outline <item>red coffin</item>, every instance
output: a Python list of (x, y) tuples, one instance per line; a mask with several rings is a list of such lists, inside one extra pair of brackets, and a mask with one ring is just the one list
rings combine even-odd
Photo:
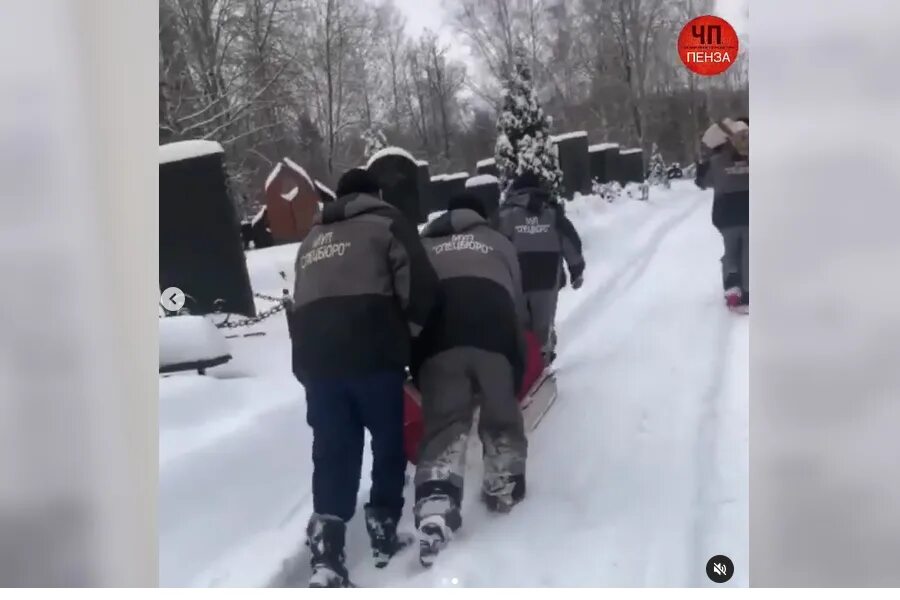
[[(404, 447), (407, 458), (411, 463), (416, 464), (418, 455), (418, 449), (424, 432), (420, 393), (410, 381), (404, 388)], [(518, 399), (520, 404), (527, 392), (542, 373), (543, 369), (543, 361), (537, 337), (531, 332), (526, 332), (526, 365), (520, 394)]]

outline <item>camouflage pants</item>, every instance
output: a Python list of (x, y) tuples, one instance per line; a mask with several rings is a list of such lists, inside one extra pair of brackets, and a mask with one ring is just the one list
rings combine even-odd
[(424, 420), (424, 432), (415, 479), (417, 498), (436, 488), (447, 490), (457, 506), (461, 501), (465, 468), (467, 443), (476, 409), (480, 409), (478, 433), (484, 447), (484, 478), (481, 489), (488, 495), (510, 494), (512, 476), (524, 476), (527, 448), (522, 415), (514, 391), (513, 367), (503, 355), (474, 348), (454, 348), (436, 355), (424, 363), (419, 374)]

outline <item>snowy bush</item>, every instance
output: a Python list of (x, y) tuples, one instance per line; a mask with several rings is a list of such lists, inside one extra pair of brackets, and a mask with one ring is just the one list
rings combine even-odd
[(362, 138), (365, 144), (364, 155), (371, 158), (374, 154), (388, 146), (385, 134), (377, 126), (373, 125), (362, 133)]
[(592, 192), (608, 202), (614, 202), (618, 200), (622, 193), (622, 187), (618, 182), (600, 183), (594, 180), (592, 187)]
[(624, 195), (631, 200), (636, 200), (647, 201), (649, 198), (649, 191), (650, 185), (647, 181), (639, 183), (631, 182), (626, 184), (623, 191)]
[(555, 196), (562, 178), (556, 147), (550, 135), (551, 118), (545, 114), (538, 102), (525, 51), (521, 47), (516, 50), (515, 62), (503, 92), (502, 110), (497, 121), (498, 136), (495, 147), (495, 161), (502, 187), (506, 186), (507, 182), (527, 170), (537, 173), (546, 181), (551, 191)]
[(648, 180), (650, 185), (658, 186), (669, 187), (669, 181), (666, 166), (663, 158), (658, 149), (658, 146), (654, 143), (652, 147), (652, 151), (650, 160), (649, 175)]

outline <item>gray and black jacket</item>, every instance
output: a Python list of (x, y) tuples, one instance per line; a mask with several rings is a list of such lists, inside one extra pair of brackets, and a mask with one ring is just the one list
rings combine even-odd
[(538, 188), (524, 188), (511, 191), (499, 210), (497, 218), (498, 230), (512, 242), (517, 251), (523, 280), (524, 292), (543, 291), (557, 289), (564, 280), (560, 264), (564, 258), (572, 280), (580, 278), (585, 268), (580, 237), (571, 222), (566, 216), (562, 207), (550, 201), (548, 192)]
[(516, 376), (516, 385), (521, 379), (525, 361), (524, 332), (529, 318), (522, 291), (520, 271), (515, 249), (509, 241), (494, 229), (475, 210), (457, 209), (448, 212), (429, 224), (422, 233), (424, 246), (440, 281), (440, 297), (426, 328), (415, 344), (413, 372), (427, 359), (451, 348), (472, 347), (505, 355), (513, 366)]
[(299, 249), (295, 265), (295, 284), (293, 302), (288, 318), (293, 346), (293, 371), (301, 383), (308, 378), (351, 377), (386, 370), (404, 369), (410, 362), (411, 337), (419, 334), (432, 310), (437, 294), (437, 278), (415, 229), (396, 208), (372, 196), (352, 193), (326, 205)]
[(729, 142), (719, 147), (708, 159), (698, 165), (695, 182), (701, 189), (714, 188), (712, 219), (714, 226), (721, 230), (725, 228), (749, 225), (749, 160), (739, 154)]

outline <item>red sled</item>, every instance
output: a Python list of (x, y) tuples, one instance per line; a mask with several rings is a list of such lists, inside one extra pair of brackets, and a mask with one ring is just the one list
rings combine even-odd
[[(404, 447), (407, 458), (413, 465), (417, 463), (418, 451), (424, 431), (424, 426), (421, 405), (421, 395), (412, 383), (408, 382), (404, 388)], [(537, 337), (531, 332), (526, 332), (526, 365), (520, 394), (518, 398), (519, 404), (524, 410), (532, 403), (536, 389), (553, 376), (545, 375), (542, 355)], [(546, 410), (555, 398), (555, 388), (552, 392), (552, 397), (548, 397), (542, 411), (535, 422), (532, 418), (530, 423), (526, 422), (526, 429), (533, 429)]]

